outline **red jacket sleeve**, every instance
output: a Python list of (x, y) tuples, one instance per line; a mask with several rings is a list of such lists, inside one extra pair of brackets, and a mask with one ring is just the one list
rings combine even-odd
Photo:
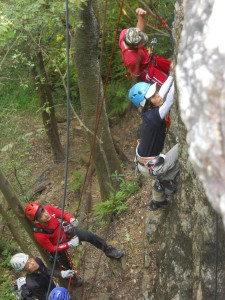
[[(56, 252), (57, 247), (51, 241), (49, 237), (49, 234), (39, 233), (34, 233), (34, 236), (37, 241), (43, 248), (49, 252)], [(58, 251), (64, 251), (68, 249), (69, 247), (68, 243), (66, 242), (59, 244)]]

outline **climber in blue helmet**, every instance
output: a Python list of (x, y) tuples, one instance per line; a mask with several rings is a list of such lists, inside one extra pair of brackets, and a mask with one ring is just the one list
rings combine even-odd
[(176, 191), (176, 180), (179, 172), (178, 153), (178, 144), (175, 145), (170, 151), (165, 154), (162, 153), (166, 136), (170, 123), (169, 111), (173, 105), (174, 95), (174, 89), (173, 76), (170, 75), (158, 92), (157, 87), (157, 83), (152, 84), (144, 82), (136, 83), (129, 92), (129, 98), (135, 106), (142, 107), (142, 116), (141, 139), (137, 146), (135, 160), (137, 168), (141, 174), (148, 177), (151, 176), (152, 180), (152, 199), (150, 202), (150, 210), (155, 210), (159, 208), (163, 208), (168, 206), (168, 196)]
[(49, 295), (48, 300), (68, 300), (72, 299), (70, 297), (69, 291), (66, 288), (62, 287), (57, 287), (53, 289)]

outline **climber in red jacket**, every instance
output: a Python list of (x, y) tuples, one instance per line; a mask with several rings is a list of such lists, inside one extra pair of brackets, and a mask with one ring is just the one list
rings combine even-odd
[(148, 50), (145, 46), (148, 40), (148, 36), (144, 32), (146, 25), (146, 19), (145, 19), (147, 12), (141, 8), (136, 8), (136, 14), (138, 15), (138, 19), (136, 27), (122, 30), (119, 39), (119, 46), (121, 50), (122, 57), (125, 67), (129, 70), (132, 75), (136, 77), (138, 81), (143, 81), (149, 83), (156, 83), (161, 86), (166, 80), (169, 74), (170, 66), (171, 62), (163, 57), (153, 54), (149, 48)]
[[(60, 224), (59, 220), (62, 216), (62, 211), (59, 209), (50, 205), (44, 206), (40, 204), (32, 202), (27, 205), (25, 209), (25, 215), (29, 220), (34, 222), (35, 226), (33, 228), (34, 236), (37, 241), (43, 248), (49, 252), (54, 255), (56, 251), (57, 247), (58, 236), (60, 231)], [(64, 211), (63, 216), (64, 224), (62, 228), (60, 238), (60, 242), (58, 248), (58, 258), (63, 267), (67, 269), (71, 267), (67, 262), (66, 256), (64, 251), (70, 248), (74, 248), (78, 246), (80, 241), (88, 242), (104, 252), (107, 257), (117, 259), (121, 258), (124, 254), (123, 252), (106, 244), (105, 240), (88, 230), (78, 229), (78, 220), (74, 218), (74, 216)]]

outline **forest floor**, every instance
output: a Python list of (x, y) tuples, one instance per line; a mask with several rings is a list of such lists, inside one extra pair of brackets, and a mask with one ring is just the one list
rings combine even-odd
[[(112, 260), (108, 258), (99, 250), (87, 243), (83, 243), (78, 252), (74, 250), (70, 252), (72, 259), (77, 262), (77, 268), (84, 281), (83, 286), (74, 290), (72, 299), (85, 300), (133, 300), (146, 299), (142, 293), (144, 283), (147, 289), (151, 288), (156, 275), (156, 268), (154, 260), (154, 249), (151, 254), (153, 260), (148, 265), (145, 260), (146, 242), (146, 216), (148, 212), (148, 205), (150, 198), (150, 181), (142, 179), (142, 187), (138, 192), (125, 201), (128, 207), (125, 211), (113, 218), (109, 225), (103, 226), (97, 222), (93, 214), (85, 215), (85, 204), (81, 203), (81, 209), (79, 214), (80, 228), (88, 228), (107, 240), (107, 243), (125, 252), (125, 256), (120, 260)], [(29, 182), (26, 182), (27, 189), (26, 193), (30, 195), (39, 189), (41, 190), (31, 200), (60, 207), (63, 199), (65, 172), (65, 162), (53, 163), (51, 150), (40, 120), (27, 116), (17, 121), (17, 126), (21, 127), (21, 133), (26, 142), (26, 156), (21, 171), (28, 170), (29, 166), (33, 166), (29, 171)], [(73, 180), (73, 172), (75, 171), (85, 174), (87, 162), (85, 160), (89, 153), (84, 131), (76, 119), (72, 117), (70, 131), (70, 152), (68, 186), (65, 211), (75, 214), (80, 196), (70, 188)], [(129, 112), (111, 125), (111, 130), (113, 137), (127, 157), (129, 162), (125, 164), (124, 171), (126, 179), (134, 179), (134, 158), (137, 136), (137, 131), (141, 120), (138, 112), (130, 110)], [(100, 201), (97, 179), (94, 172), (91, 183), (91, 198), (92, 206)], [(12, 159), (10, 154), (14, 149), (18, 149), (18, 145), (14, 144), (7, 148), (10, 143), (5, 140), (5, 145), (0, 152), (0, 159)], [(65, 149), (66, 122), (58, 124), (62, 144)], [(6, 172), (7, 176), (12, 181), (15, 174)], [(146, 283), (145, 277), (146, 271), (148, 275)], [(16, 175), (20, 179), (20, 172)]]

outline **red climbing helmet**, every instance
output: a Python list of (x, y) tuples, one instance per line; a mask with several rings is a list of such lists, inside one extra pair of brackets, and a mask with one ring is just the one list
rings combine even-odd
[(27, 218), (31, 221), (34, 221), (35, 219), (35, 217), (39, 208), (41, 205), (42, 204), (38, 204), (34, 202), (32, 202), (28, 204), (25, 209), (25, 214)]

